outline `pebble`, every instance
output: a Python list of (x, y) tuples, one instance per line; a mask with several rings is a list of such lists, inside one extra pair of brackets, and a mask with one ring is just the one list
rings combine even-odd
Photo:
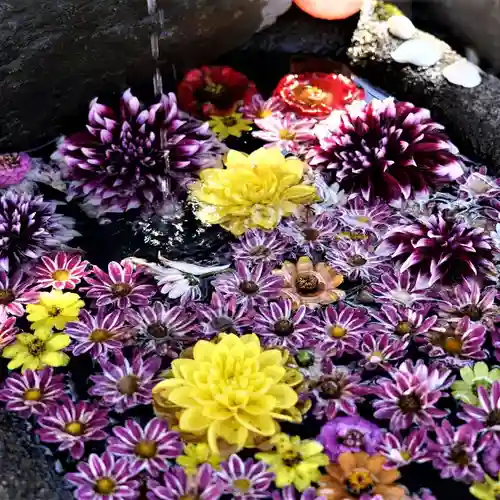
[(393, 60), (399, 63), (409, 63), (421, 67), (427, 67), (432, 66), (438, 62), (443, 54), (443, 50), (437, 42), (433, 42), (429, 40), (419, 39), (415, 39), (404, 42), (392, 52), (391, 56)]
[(404, 40), (408, 40), (412, 38), (416, 32), (416, 28), (412, 22), (407, 16), (396, 15), (391, 17), (388, 21), (388, 29), (391, 35), (397, 38)]
[(443, 75), (450, 83), (467, 88), (473, 88), (481, 84), (482, 80), (478, 67), (464, 59), (462, 59), (448, 66), (443, 69)]

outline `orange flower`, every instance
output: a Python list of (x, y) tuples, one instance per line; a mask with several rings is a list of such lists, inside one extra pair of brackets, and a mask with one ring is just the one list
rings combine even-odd
[(295, 309), (301, 305), (305, 305), (310, 308), (316, 308), (322, 305), (333, 303), (343, 298), (345, 293), (337, 288), (343, 281), (343, 277), (332, 268), (323, 262), (314, 265), (309, 257), (300, 257), (297, 264), (287, 261), (284, 262), (282, 268), (273, 272), (284, 277), (285, 284), (282, 293), (282, 297), (291, 299)]
[(339, 456), (338, 463), (325, 466), (328, 474), (320, 478), (320, 486), (318, 494), (324, 496), (326, 500), (345, 500), (350, 499), (355, 500), (364, 494), (372, 496), (379, 495), (385, 500), (403, 500), (406, 495), (405, 487), (393, 484), (400, 476), (398, 469), (383, 469), (387, 459), (379, 455), (371, 456), (361, 451), (360, 453), (344, 453)]

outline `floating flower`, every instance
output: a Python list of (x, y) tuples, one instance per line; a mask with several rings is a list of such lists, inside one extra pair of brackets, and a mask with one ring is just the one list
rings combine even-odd
[(382, 368), (386, 370), (390, 369), (392, 364), (400, 360), (405, 357), (410, 339), (395, 339), (391, 335), (383, 334), (366, 333), (362, 337), (357, 352), (362, 358), (358, 364), (368, 370), (373, 370), (378, 368)]
[(63, 292), (59, 289), (55, 289), (50, 292), (40, 292), (37, 304), (27, 304), (26, 309), (28, 314), (27, 319), (32, 323), (31, 328), (36, 331), (41, 330), (51, 332), (54, 327), (57, 330), (63, 330), (68, 322), (77, 321), (80, 310), (85, 304), (78, 294), (70, 292)]
[(12, 373), (7, 377), (3, 386), (0, 392), (0, 400), (6, 403), (6, 409), (16, 413), (23, 418), (27, 418), (33, 415), (39, 416), (44, 414), (49, 406), (58, 402), (65, 395), (65, 387), (63, 381), (63, 375), (55, 375), (50, 367), (38, 371), (30, 370), (26, 370), (23, 374)]
[(196, 343), (193, 350), (193, 359), (177, 359), (172, 362), (172, 377), (161, 382), (154, 388), (153, 395), (156, 403), (161, 406), (169, 402), (180, 407), (179, 425), (181, 432), (206, 433), (209, 445), (213, 451), (218, 450), (217, 439), (220, 438), (240, 449), (244, 446), (251, 434), (268, 437), (277, 433), (277, 420), (291, 420), (283, 411), (293, 408), (299, 398), (294, 390), (284, 383), (285, 374), (284, 359), (278, 350), (262, 350), (257, 335), (246, 335), (239, 337), (228, 333), (216, 344), (201, 340)]
[(268, 267), (261, 263), (251, 268), (242, 261), (238, 261), (235, 265), (235, 271), (219, 275), (212, 283), (217, 293), (228, 299), (232, 297), (236, 298), (237, 303), (251, 309), (257, 305), (262, 305), (266, 304), (268, 300), (276, 298), (279, 296), (283, 283), (283, 279), (279, 276), (273, 275)]
[(176, 463), (184, 469), (188, 475), (194, 475), (199, 467), (204, 464), (209, 464), (213, 469), (218, 470), (220, 467), (220, 462), (222, 461), (222, 457), (218, 454), (213, 452), (207, 443), (185, 443), (182, 455), (178, 456), (176, 459)]
[(152, 400), (151, 391), (157, 381), (156, 377), (161, 365), (161, 358), (155, 357), (144, 358), (140, 352), (136, 351), (130, 361), (119, 352), (114, 353), (114, 361), (101, 359), (100, 363), (103, 373), (96, 375), (91, 375), (90, 379), (95, 385), (88, 390), (89, 395), (101, 397), (101, 405), (112, 407), (116, 412), (121, 413), (130, 408), (140, 405), (150, 404)]
[(110, 453), (106, 452), (100, 457), (94, 453), (90, 455), (87, 462), (80, 462), (77, 466), (77, 472), (69, 473), (65, 476), (69, 483), (76, 487), (75, 498), (85, 498), (91, 500), (121, 500), (138, 498), (140, 483), (137, 479), (137, 475), (139, 471), (137, 464), (132, 464), (124, 459), (115, 459)]
[(484, 362), (477, 362), (472, 367), (466, 366), (460, 369), (460, 375), (462, 379), (454, 382), (452, 386), (452, 393), (454, 398), (465, 403), (476, 406), (479, 402), (477, 395), (478, 387), (484, 387), (488, 390), (495, 380), (500, 380), (500, 368), (495, 368), (490, 371), (488, 365)]
[(158, 418), (154, 418), (147, 423), (144, 429), (135, 420), (127, 420), (124, 426), (115, 426), (113, 429), (113, 436), (108, 439), (108, 445), (106, 450), (117, 457), (122, 457), (140, 466), (138, 470), (147, 472), (151, 476), (155, 477), (168, 468), (169, 464), (169, 459), (175, 458), (181, 454), (183, 446), (178, 433), (169, 430), (167, 422)]
[(498, 476), (498, 480), (493, 480), (490, 476), (486, 475), (484, 477), (484, 481), (482, 482), (477, 481), (471, 486), (469, 491), (472, 495), (480, 500), (496, 500), (500, 492), (500, 473)]
[(422, 218), (410, 225), (399, 226), (391, 230), (386, 234), (382, 243), (377, 249), (377, 254), (385, 256), (392, 256), (396, 261), (401, 262), (401, 272), (409, 271), (416, 278), (416, 287), (421, 288), (430, 287), (437, 283), (448, 285), (453, 283), (462, 282), (466, 279), (486, 276), (490, 276), (495, 273), (495, 268), (492, 262), (492, 250), (491, 241), (482, 228), (471, 228), (459, 221), (445, 219), (442, 215), (433, 215), (427, 218)]
[(266, 100), (259, 94), (254, 94), (251, 99), (247, 104), (240, 108), (240, 112), (243, 114), (244, 118), (250, 120), (263, 119), (278, 113), (284, 111), (285, 107), (283, 103), (277, 97), (272, 97)]
[(194, 326), (194, 317), (188, 313), (184, 307), (180, 306), (169, 306), (157, 301), (150, 306), (146, 306), (136, 310), (129, 310), (127, 314), (127, 318), (135, 335), (135, 343), (143, 347), (145, 353), (153, 352), (161, 356), (165, 356), (176, 357), (189, 335), (193, 336)]
[(361, 197), (367, 201), (372, 202), (379, 198), (398, 206), (403, 200), (427, 197), (433, 188), (454, 181), (462, 175), (463, 171), (456, 149), (442, 131), (442, 126), (432, 121), (429, 110), (418, 108), (407, 102), (395, 102), (392, 98), (383, 101), (373, 100), (361, 110), (348, 111), (343, 115), (340, 126), (327, 136), (320, 140), (320, 145), (312, 150), (309, 156), (311, 165), (334, 170), (336, 175), (336, 181), (348, 192)]
[(185, 111), (204, 118), (214, 115), (229, 115), (242, 105), (248, 105), (253, 96), (257, 93), (255, 85), (244, 75), (227, 66), (203, 66), (200, 68), (189, 71), (178, 86), (177, 93), (180, 107)]
[(211, 116), (209, 122), (208, 122), (212, 131), (217, 135), (218, 139), (222, 141), (231, 136), (237, 137), (241, 137), (243, 132), (247, 132), (252, 130), (251, 121), (244, 119), (241, 113), (234, 112), (224, 116)]
[(25, 305), (37, 301), (39, 293), (34, 283), (32, 278), (21, 272), (17, 272), (10, 276), (4, 271), (0, 270), (0, 317), (6, 315), (23, 316), (25, 312)]
[(227, 461), (221, 464), (221, 470), (215, 474), (220, 479), (224, 489), (224, 494), (232, 495), (232, 498), (242, 500), (249, 500), (269, 498), (269, 490), (275, 475), (270, 471), (264, 462), (256, 462), (250, 458), (244, 461), (237, 455), (232, 454)]
[(32, 167), (32, 161), (29, 155), (25, 153), (5, 153), (0, 155), (0, 187), (1, 189), (18, 184), (25, 178)]
[(378, 236), (384, 234), (396, 219), (392, 210), (387, 204), (379, 201), (369, 204), (359, 198), (350, 201), (347, 205), (337, 207), (336, 213), (342, 226), (348, 231), (367, 233), (372, 233)]
[(323, 452), (323, 447), (321, 443), (311, 440), (302, 440), (297, 436), (290, 437), (286, 434), (280, 433), (270, 439), (270, 444), (274, 446), (274, 451), (256, 453), (255, 457), (260, 460), (266, 463), (270, 466), (269, 470), (275, 474), (275, 483), (278, 488), (293, 485), (300, 491), (304, 491), (306, 488), (310, 487), (312, 482), (317, 482), (320, 476), (319, 467), (324, 466), (328, 463), (328, 458)]
[(16, 318), (12, 317), (8, 317), (0, 323), (0, 349), (2, 349), (16, 340), (16, 336), (19, 332), (19, 330), (16, 326)]
[(380, 455), (370, 456), (365, 452), (341, 454), (338, 460), (338, 464), (331, 464), (326, 466), (327, 475), (321, 476), (319, 492), (327, 500), (352, 500), (358, 498), (370, 498), (398, 500), (403, 500), (406, 496), (405, 488), (394, 483), (400, 476), (398, 469), (385, 469), (386, 459)]
[(426, 429), (417, 429), (409, 432), (407, 436), (403, 438), (400, 434), (394, 434), (387, 432), (383, 434), (379, 452), (381, 455), (386, 456), (388, 467), (400, 467), (414, 463), (421, 463), (428, 462), (431, 458), (428, 448), (429, 442), (428, 434)]
[(344, 297), (345, 293), (337, 288), (343, 281), (343, 277), (324, 262), (320, 262), (314, 265), (310, 258), (304, 256), (299, 258), (296, 264), (288, 261), (285, 261), (280, 269), (275, 271), (276, 275), (284, 278), (285, 285), (281, 293), (284, 298), (288, 298), (292, 300), (294, 307), (298, 307), (302, 304), (312, 309), (341, 300)]
[(104, 429), (108, 426), (109, 422), (107, 411), (99, 409), (96, 405), (83, 401), (76, 403), (67, 398), (58, 405), (53, 405), (48, 407), (46, 412), (38, 418), (38, 424), (40, 428), (36, 431), (42, 442), (53, 443), (58, 444), (58, 450), (63, 451), (68, 450), (72, 458), (76, 460), (81, 459), (84, 453), (84, 444), (88, 441), (99, 441), (107, 438), (107, 433)]
[(316, 488), (312, 487), (308, 488), (302, 492), (297, 492), (293, 486), (288, 486), (278, 491), (273, 492), (272, 496), (272, 500), (325, 500), (325, 497), (321, 496), (317, 496)]
[(306, 116), (318, 118), (325, 118), (335, 110), (343, 110), (352, 102), (364, 99), (364, 90), (357, 87), (353, 81), (340, 74), (314, 72), (316, 73), (292, 74), (287, 75), (281, 79), (276, 88), (273, 95), (281, 100), (289, 110), (294, 112), (301, 116)]
[(87, 268), (90, 262), (82, 261), (81, 255), (62, 252), (58, 252), (53, 256), (42, 255), (39, 263), (35, 266), (32, 272), (40, 288), (45, 288), (52, 287), (59, 290), (66, 289), (73, 290), (88, 273)]
[(95, 265), (92, 274), (86, 277), (85, 281), (91, 286), (81, 289), (85, 291), (88, 298), (97, 299), (95, 304), (99, 307), (111, 305), (120, 309), (127, 309), (133, 306), (145, 306), (149, 304), (150, 298), (156, 291), (156, 287), (152, 285), (146, 284), (146, 278), (144, 270), (140, 268), (135, 269), (134, 264), (129, 261), (124, 261), (123, 265), (113, 261), (109, 263), (107, 274)]
[(499, 475), (500, 469), (500, 443), (492, 443), (484, 448), (482, 459), (482, 463), (484, 468), (487, 473), (495, 477)]
[(18, 268), (39, 257), (43, 254), (60, 247), (79, 234), (73, 229), (74, 225), (73, 219), (56, 213), (56, 202), (44, 200), (42, 196), (34, 196), (13, 191), (7, 191), (0, 196), (0, 269), (7, 272)]
[(14, 343), (4, 348), (2, 352), (2, 357), (11, 359), (7, 367), (11, 370), (21, 367), (23, 372), (28, 369), (33, 370), (39, 370), (47, 366), (58, 367), (67, 365), (70, 359), (68, 355), (60, 350), (65, 348), (70, 344), (71, 340), (69, 336), (65, 334), (52, 334), (48, 331), (39, 330), (33, 334), (27, 333), (18, 334)]
[(260, 262), (274, 264), (282, 259), (283, 255), (288, 252), (288, 244), (281, 234), (278, 230), (269, 231), (265, 231), (257, 229), (247, 230), (236, 242), (231, 244), (232, 250), (232, 256), (235, 261), (241, 260), (253, 265)]
[(247, 229), (258, 228), (269, 230), (275, 228), (283, 217), (291, 215), (299, 205), (316, 201), (316, 192), (314, 186), (307, 185), (302, 182), (306, 165), (296, 158), (285, 158), (277, 148), (260, 148), (248, 156), (233, 150), (229, 151), (225, 161), (226, 169), (207, 169), (200, 173), (200, 182), (190, 185), (191, 196), (201, 206), (196, 215), (202, 222), (220, 225), (237, 236), (243, 234)]
[(323, 444), (325, 452), (328, 456), (331, 462), (336, 462), (340, 454), (347, 452), (365, 452), (373, 456), (377, 451), (382, 439), (383, 434), (381, 429), (374, 424), (360, 417), (337, 417), (324, 425), (321, 429), (319, 437), (319, 441)]

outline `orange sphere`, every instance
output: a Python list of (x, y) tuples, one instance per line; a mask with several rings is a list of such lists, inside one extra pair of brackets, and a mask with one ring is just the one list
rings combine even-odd
[(353, 15), (360, 10), (363, 0), (294, 0), (297, 6), (310, 15), (319, 19), (334, 20), (344, 19)]

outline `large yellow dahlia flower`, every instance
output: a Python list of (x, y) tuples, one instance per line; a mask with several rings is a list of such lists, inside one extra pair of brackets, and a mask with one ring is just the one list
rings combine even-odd
[(248, 155), (233, 150), (229, 151), (225, 161), (226, 169), (205, 169), (200, 174), (200, 180), (191, 186), (191, 196), (200, 206), (196, 216), (202, 221), (209, 224), (219, 224), (237, 236), (252, 228), (272, 229), (277, 226), (282, 217), (291, 215), (299, 204), (313, 203), (317, 198), (315, 186), (303, 184), (305, 164), (296, 158), (285, 158), (278, 148), (261, 148)]
[(156, 403), (162, 406), (172, 404), (180, 408), (179, 417), (179, 431), (188, 433), (205, 435), (211, 449), (217, 453), (219, 440), (240, 449), (257, 436), (269, 437), (280, 431), (276, 420), (294, 420), (290, 413), (298, 400), (297, 394), (286, 381), (287, 370), (282, 353), (277, 349), (263, 350), (258, 337), (252, 334), (239, 337), (233, 334), (222, 336), (220, 342), (216, 343), (201, 340), (196, 343), (193, 350), (193, 359), (177, 359), (172, 362), (172, 377), (160, 382), (153, 390), (153, 397)]

